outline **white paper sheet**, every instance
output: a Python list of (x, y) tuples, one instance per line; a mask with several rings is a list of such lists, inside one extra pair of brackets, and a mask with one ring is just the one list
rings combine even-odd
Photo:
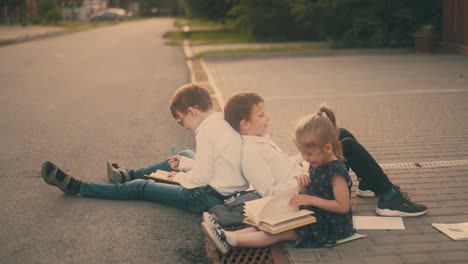
[(401, 217), (389, 217), (367, 216), (353, 216), (353, 223), (356, 230), (372, 229), (373, 230), (390, 230), (388, 229), (397, 230), (403, 230), (405, 229), (403, 221)]

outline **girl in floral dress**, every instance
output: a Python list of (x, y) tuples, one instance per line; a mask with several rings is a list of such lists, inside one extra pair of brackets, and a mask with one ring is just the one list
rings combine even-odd
[(232, 232), (226, 231), (217, 224), (215, 218), (208, 213), (204, 213), (202, 227), (204, 231), (222, 253), (226, 254), (234, 247), (265, 247), (281, 241), (296, 241), (296, 247), (321, 247), (327, 244), (334, 244), (337, 240), (352, 236), (355, 232), (353, 225), (350, 204), (350, 194), (352, 182), (345, 165), (342, 161), (343, 157), (336, 124), (335, 112), (323, 104), (318, 113), (304, 117), (297, 125), (293, 134), (293, 140), (304, 160), (310, 163), (309, 175), (296, 176), (301, 192), (290, 199), (291, 206), (300, 206), (313, 211), (318, 222), (273, 235), (251, 227)]

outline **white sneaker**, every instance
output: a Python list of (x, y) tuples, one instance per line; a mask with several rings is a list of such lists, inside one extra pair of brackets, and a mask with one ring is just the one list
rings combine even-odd
[(226, 237), (224, 232), (221, 228), (217, 228), (213, 226), (210, 226), (210, 224), (206, 222), (202, 222), (202, 228), (204, 232), (210, 239), (221, 253), (223, 254), (227, 254), (228, 252), (232, 250), (232, 246), (226, 241)]
[(207, 212), (203, 212), (202, 217), (202, 222), (207, 223), (211, 226), (213, 226), (217, 228), (221, 228), (221, 227), (216, 221), (216, 219), (214, 215)]

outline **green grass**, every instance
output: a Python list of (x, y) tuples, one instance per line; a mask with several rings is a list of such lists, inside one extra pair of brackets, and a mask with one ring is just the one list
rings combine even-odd
[(286, 46), (282, 47), (248, 48), (221, 50), (203, 52), (196, 55), (202, 57), (207, 55), (226, 54), (234, 54), (257, 53), (264, 53), (287, 52), (304, 52), (311, 51), (328, 50), (332, 49), (328, 43), (324, 42), (325, 43), (320, 43), (301, 46), (290, 47)]
[[(238, 43), (251, 43), (256, 41), (247, 34), (233, 29), (219, 29), (215, 30), (193, 30), (190, 34), (190, 40), (193, 44), (198, 45), (215, 44)], [(179, 31), (172, 31), (167, 33), (163, 36), (167, 39), (173, 42), (178, 42), (183, 41), (185, 37), (183, 32)]]

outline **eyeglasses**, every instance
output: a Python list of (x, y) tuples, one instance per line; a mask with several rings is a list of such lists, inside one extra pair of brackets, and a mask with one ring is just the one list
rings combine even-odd
[(185, 115), (188, 111), (188, 108), (183, 114), (176, 119), (176, 121), (179, 125), (184, 126), (184, 120), (183, 120), (185, 116)]

